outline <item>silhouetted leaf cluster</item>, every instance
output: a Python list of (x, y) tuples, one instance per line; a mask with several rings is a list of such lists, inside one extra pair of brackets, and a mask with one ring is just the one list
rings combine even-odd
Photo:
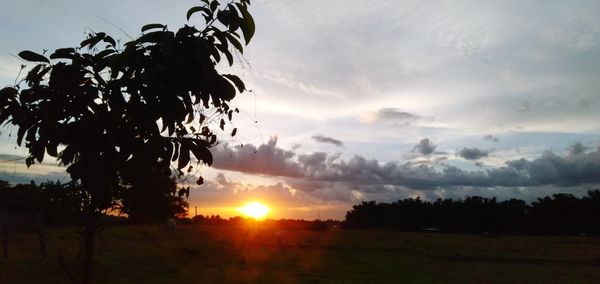
[[(47, 153), (65, 165), (73, 181), (81, 185), (82, 197), (80, 201), (85, 219), (84, 244), (84, 283), (90, 283), (94, 235), (100, 224), (101, 215), (115, 207), (122, 196), (122, 186), (143, 190), (144, 184), (138, 181), (151, 175), (170, 176), (173, 171), (180, 177), (192, 172), (194, 156), (199, 163), (212, 165), (212, 156), (209, 148), (217, 143), (216, 126), (223, 130), (237, 110), (229, 106), (236, 94), (246, 91), (245, 83), (236, 75), (219, 73), (215, 67), (225, 58), (230, 66), (234, 63), (233, 55), (243, 53), (242, 39), (248, 45), (255, 32), (254, 21), (248, 11), (250, 0), (235, 0), (223, 5), (216, 0), (201, 0), (202, 5), (188, 10), (187, 19), (200, 12), (205, 19), (200, 28), (188, 25), (172, 32), (164, 25), (155, 23), (143, 26), (139, 37), (123, 43), (102, 32), (90, 32), (77, 48), (68, 47), (57, 49), (48, 56), (27, 50), (19, 53), (21, 59), (36, 63), (22, 80), (26, 85), (23, 89), (20, 84), (0, 89), (0, 124), (11, 124), (17, 127), (17, 143), (26, 147), (29, 153), (26, 162), (27, 166), (42, 162)], [(179, 197), (189, 195), (189, 188), (178, 192)]]
[(495, 198), (485, 198), (476, 196), (468, 197), (463, 200), (439, 199), (433, 202), (410, 198), (390, 203), (363, 202), (347, 212), (344, 225), (349, 228), (371, 228), (414, 231), (434, 229), (446, 232), (463, 233), (512, 233), (566, 235), (593, 234), (600, 234), (600, 190), (588, 191), (588, 196), (578, 198), (570, 194), (555, 194), (550, 197), (540, 198), (530, 204), (522, 200), (514, 199), (499, 201)]
[(218, 127), (224, 130), (226, 121), (231, 121), (235, 109), (230, 108), (229, 103), (237, 93), (245, 91), (246, 87), (240, 78), (231, 74), (219, 74), (215, 68), (224, 56), (231, 66), (233, 62), (232, 52), (243, 52), (239, 30), (247, 44), (254, 34), (254, 22), (247, 10), (248, 0), (233, 1), (223, 7), (216, 1), (205, 0), (203, 5), (190, 9), (188, 17), (200, 11), (206, 21), (204, 29), (186, 25), (176, 32), (169, 31), (165, 25), (150, 24), (143, 27), (141, 36), (120, 46), (112, 37), (102, 32), (90, 33), (78, 48), (61, 48), (46, 56), (29, 51), (20, 52), (19, 56), (25, 60), (39, 63), (29, 71), (24, 80), (28, 87), (22, 89), (18, 86), (4, 88), (0, 92), (0, 123), (9, 123), (17, 126), (17, 143), (26, 147), (30, 154), (26, 160), (27, 166), (42, 162), (46, 154), (57, 158), (67, 169), (73, 180), (81, 182), (93, 198), (94, 211), (112, 207), (120, 183), (131, 183), (128, 179), (142, 167), (151, 167), (160, 174), (171, 173), (171, 162), (176, 162), (175, 168), (182, 177), (186, 168), (191, 171), (192, 154), (199, 162), (212, 165), (212, 156), (208, 148), (215, 144), (217, 139), (214, 129), (215, 113), (219, 122)]

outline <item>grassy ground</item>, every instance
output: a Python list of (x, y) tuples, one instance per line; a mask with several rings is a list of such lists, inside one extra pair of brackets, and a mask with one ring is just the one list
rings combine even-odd
[[(161, 227), (111, 227), (99, 234), (95, 270), (97, 283), (432, 283), (600, 283), (600, 239), (589, 237), (538, 237), (506, 236), (499, 238), (483, 238), (479, 236), (365, 231), (323, 231), (289, 230), (277, 242), (275, 230), (254, 225), (245, 227), (181, 226), (171, 235), (161, 232)], [(0, 283), (67, 283), (65, 275), (58, 261), (58, 250), (62, 251), (71, 270), (78, 271), (78, 236), (76, 228), (49, 229), (49, 257), (42, 260), (35, 234), (14, 234), (10, 235), (11, 253), (8, 259), (0, 259)]]

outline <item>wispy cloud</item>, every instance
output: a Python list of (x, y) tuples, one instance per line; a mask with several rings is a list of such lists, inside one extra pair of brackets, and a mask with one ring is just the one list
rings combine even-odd
[(341, 147), (345, 144), (342, 141), (334, 138), (325, 136), (318, 134), (312, 136), (312, 139), (320, 143), (325, 143), (332, 144), (339, 147)]

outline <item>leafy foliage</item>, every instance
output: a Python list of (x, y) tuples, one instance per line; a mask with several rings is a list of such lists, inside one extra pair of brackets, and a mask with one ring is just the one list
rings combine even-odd
[[(21, 90), (19, 86), (3, 88), (0, 92), (0, 122), (18, 126), (17, 143), (26, 147), (30, 154), (26, 160), (27, 166), (43, 161), (46, 154), (56, 158), (65, 165), (73, 180), (80, 181), (92, 197), (94, 210), (102, 210), (112, 206), (120, 183), (128, 183), (140, 167), (152, 167), (162, 174), (171, 172), (171, 162), (176, 162), (175, 167), (181, 177), (185, 168), (191, 169), (192, 155), (200, 162), (210, 165), (213, 158), (208, 148), (216, 143), (217, 137), (211, 125), (210, 113), (225, 117), (230, 121), (235, 110), (230, 108), (229, 103), (238, 93), (245, 91), (246, 87), (240, 78), (231, 74), (220, 74), (215, 67), (224, 57), (230, 65), (234, 63), (232, 51), (242, 53), (241, 33), (246, 44), (250, 41), (254, 33), (254, 23), (247, 9), (249, 0), (237, 0), (223, 6), (217, 1), (202, 0), (203, 5), (191, 8), (187, 14), (188, 19), (198, 13), (204, 17), (204, 29), (186, 25), (174, 33), (161, 24), (149, 24), (142, 27), (142, 36), (119, 47), (114, 38), (102, 32), (90, 33), (78, 48), (61, 48), (46, 56), (30, 51), (22, 51), (19, 56), (25, 60), (37, 63), (24, 78), (27, 87)], [(226, 119), (220, 119), (219, 128), (224, 129)]]
[[(234, 62), (232, 53), (243, 53), (242, 38), (247, 45), (254, 34), (254, 21), (248, 12), (249, 0), (235, 0), (223, 5), (216, 0), (201, 0), (202, 5), (189, 9), (187, 19), (199, 13), (204, 17), (203, 29), (187, 25), (174, 32), (161, 24), (143, 25), (141, 36), (122, 45), (104, 32), (90, 33), (78, 48), (59, 48), (48, 56), (25, 50), (18, 55), (24, 60), (37, 63), (22, 80), (27, 84), (22, 90), (19, 85), (0, 90), (0, 123), (17, 126), (17, 143), (28, 148), (27, 166), (42, 162), (46, 154), (56, 158), (65, 166), (73, 181), (81, 186), (81, 205), (85, 224), (84, 237), (84, 283), (90, 283), (95, 231), (101, 226), (100, 216), (119, 204), (123, 187), (141, 191), (145, 183), (139, 182), (149, 175), (170, 176), (174, 169), (180, 177), (193, 170), (192, 155), (201, 163), (212, 165), (212, 156), (209, 148), (217, 142), (213, 121), (220, 119), (219, 128), (225, 130), (225, 117), (230, 122), (236, 109), (231, 109), (229, 103), (237, 94), (245, 91), (245, 85), (239, 77), (231, 74), (220, 74), (215, 68), (224, 57), (231, 66)], [(180, 197), (189, 194), (189, 189), (179, 189)]]

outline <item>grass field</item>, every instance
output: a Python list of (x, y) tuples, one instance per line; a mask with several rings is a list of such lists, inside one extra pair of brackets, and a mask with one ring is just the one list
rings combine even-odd
[[(228, 226), (179, 226), (171, 236), (163, 232), (160, 227), (113, 226), (106, 229), (98, 235), (95, 271), (96, 283), (432, 283), (600, 283), (600, 239), (589, 237), (548, 237), (506, 236), (499, 238), (483, 238), (479, 236), (438, 234), (332, 230), (326, 231), (288, 230), (278, 243), (275, 230), (255, 224), (244, 228)], [(10, 258), (0, 260), (0, 283), (68, 283), (58, 260), (58, 250), (62, 250), (68, 265), (73, 271), (77, 271), (78, 234), (75, 228), (49, 229), (48, 235), (49, 257), (42, 260), (35, 234), (11, 234)]]

